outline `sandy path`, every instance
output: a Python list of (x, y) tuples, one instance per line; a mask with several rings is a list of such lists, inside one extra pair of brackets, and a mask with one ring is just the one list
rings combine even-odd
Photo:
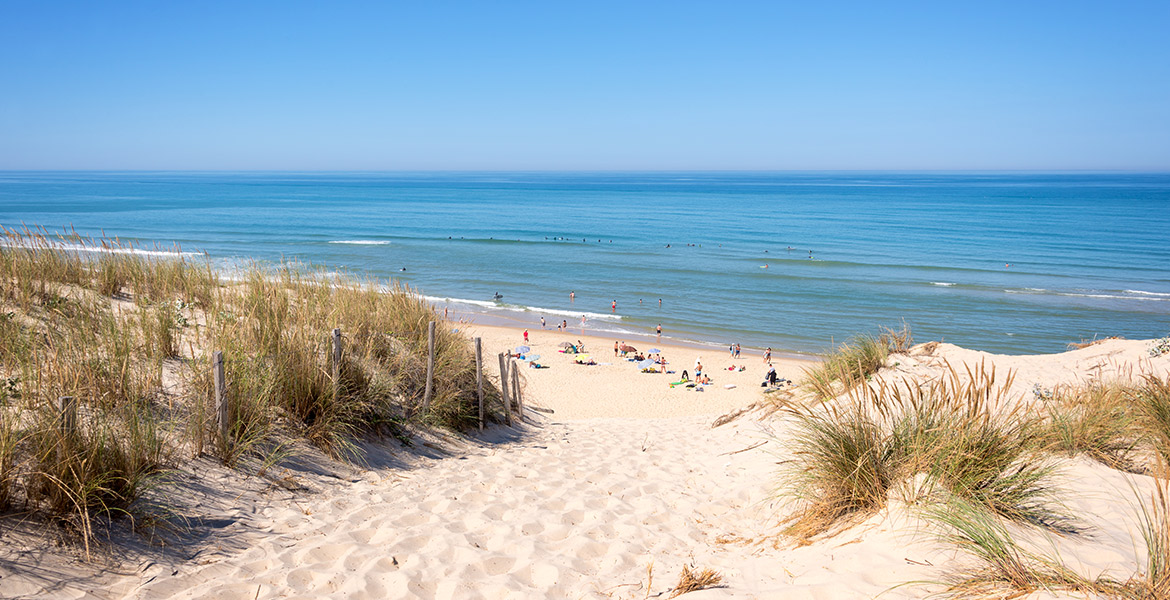
[(720, 456), (764, 440), (754, 429), (732, 426), (711, 430), (707, 417), (642, 421), (603, 419), (548, 423), (530, 428), (521, 442), (474, 447), (465, 455), (440, 461), (403, 475), (373, 473), (341, 494), (307, 503), (302, 513), (292, 509), (270, 513), (271, 528), (241, 555), (173, 577), (152, 581), (136, 592), (139, 598), (257, 598), (336, 595), (352, 598), (531, 598), (579, 598), (644, 596), (648, 565), (653, 564), (657, 591), (670, 587), (684, 563), (736, 572), (744, 546), (718, 544), (719, 537), (753, 531), (768, 509), (756, 476), (774, 459), (760, 450)]

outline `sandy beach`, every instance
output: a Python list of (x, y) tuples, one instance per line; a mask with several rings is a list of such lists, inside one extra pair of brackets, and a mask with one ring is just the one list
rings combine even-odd
[[(472, 437), (438, 436), (401, 464), (354, 469), (336, 478), (307, 479), (301, 493), (245, 491), (233, 497), (230, 531), (186, 562), (145, 563), (129, 576), (104, 575), (102, 588), (71, 583), (55, 589), (55, 597), (162, 598), (626, 598), (669, 597), (683, 568), (713, 569), (723, 577), (721, 585), (687, 595), (695, 598), (921, 598), (942, 590), (941, 579), (965, 560), (905, 503), (892, 497), (888, 506), (839, 534), (802, 545), (780, 536), (779, 522), (792, 506), (774, 484), (791, 425), (758, 387), (766, 368), (759, 355), (736, 360), (700, 349), (659, 345), (672, 365), (690, 370), (698, 355), (714, 381), (703, 393), (668, 385), (676, 376), (640, 373), (633, 364), (613, 356), (613, 340), (531, 329), (528, 344), (549, 369), (523, 369), (525, 401), (530, 408), (515, 429), (497, 425)], [(1117, 471), (1082, 457), (1061, 462), (1062, 502), (1087, 525), (1091, 535), (1055, 536), (1052, 542), (1069, 566), (1095, 576), (1105, 572), (1121, 578), (1139, 571), (1145, 546), (1138, 533), (1136, 500), (1152, 490), (1151, 478)], [(1170, 373), (1170, 356), (1148, 357), (1149, 341), (1112, 340), (1082, 349), (1048, 356), (1000, 356), (944, 345), (920, 346), (891, 360), (879, 377), (927, 380), (953, 368), (979, 365), (1016, 373), (1021, 398), (1042, 387)], [(471, 326), (468, 333), (482, 337), (487, 357), (524, 343), (521, 329)], [(6, 596), (34, 597), (36, 585), (10, 568), (0, 583)], [(556, 350), (560, 342), (581, 340), (600, 364), (584, 367)], [(776, 365), (782, 377), (799, 380), (805, 363), (785, 359)], [(746, 407), (754, 408), (722, 425), (715, 419)], [(1028, 597), (1067, 597), (1053, 592)]]
[[(749, 405), (762, 397), (760, 386), (769, 368), (758, 351), (743, 350), (739, 359), (732, 359), (727, 348), (704, 349), (685, 345), (629, 341), (629, 345), (643, 352), (657, 348), (668, 363), (667, 370), (674, 373), (643, 373), (626, 357), (614, 354), (614, 343), (627, 341), (548, 329), (529, 329), (528, 345), (547, 369), (522, 367), (524, 391), (537, 407), (553, 409), (556, 420), (594, 418), (653, 418), (721, 414)], [(469, 335), (481, 337), (494, 373), (499, 371), (495, 354), (524, 344), (523, 328), (472, 325), (468, 327)], [(770, 360), (779, 377), (795, 381), (801, 378), (802, 369), (815, 363), (810, 360), (774, 357)], [(703, 371), (712, 381), (699, 392), (683, 386), (670, 387), (670, 383), (679, 381), (684, 369), (693, 379), (696, 360), (702, 360)], [(577, 365), (574, 355), (561, 352), (560, 344), (582, 342), (596, 365)]]

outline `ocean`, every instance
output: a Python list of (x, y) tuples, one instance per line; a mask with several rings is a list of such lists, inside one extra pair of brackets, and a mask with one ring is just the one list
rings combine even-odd
[(940, 340), (1003, 354), (1063, 351), (1069, 342), (1115, 335), (1141, 339), (1170, 335), (1170, 174), (1098, 173), (560, 173), (0, 172), (0, 224), (10, 229), (33, 224), (56, 230), (70, 226), (83, 235), (119, 237), (149, 251), (203, 252), (225, 274), (244, 264), (298, 260), (385, 282), (392, 278), (408, 283), (442, 307), (483, 320), (536, 326), (543, 315), (550, 327), (564, 319), (577, 330), (615, 338), (651, 333), (658, 324), (671, 339), (802, 353), (822, 352), (854, 335), (908, 324), (916, 341)]

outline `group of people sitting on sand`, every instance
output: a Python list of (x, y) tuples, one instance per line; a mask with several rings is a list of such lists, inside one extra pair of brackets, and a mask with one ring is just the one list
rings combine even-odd
[[(710, 384), (711, 381), (710, 377), (704, 374), (700, 370), (696, 370), (695, 378), (693, 383), (700, 384)], [(687, 370), (684, 369), (681, 374), (680, 382), (691, 382), (690, 377)], [(698, 367), (701, 369), (701, 365)]]

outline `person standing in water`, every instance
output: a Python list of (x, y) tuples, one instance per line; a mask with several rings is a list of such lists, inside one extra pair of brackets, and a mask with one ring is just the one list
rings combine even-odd
[(661, 324), (658, 324), (656, 330), (657, 335), (659, 339), (657, 340), (660, 341), (661, 334), (662, 332), (662, 328)]
[(611, 311), (614, 313), (616, 313), (616, 299), (614, 299), (611, 304)]
[(570, 301), (573, 302), (575, 298), (575, 293), (576, 292), (572, 291), (570, 293)]

